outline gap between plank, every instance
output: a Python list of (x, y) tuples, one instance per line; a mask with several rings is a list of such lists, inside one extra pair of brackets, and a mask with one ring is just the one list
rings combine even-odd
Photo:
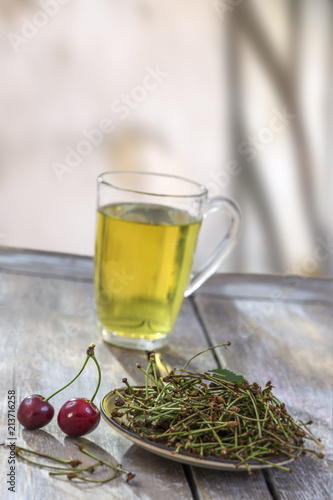
[(0, 273), (14, 275), (36, 278), (49, 279), (53, 279), (65, 281), (76, 282), (89, 283), (93, 283), (93, 277), (83, 277), (78, 276), (78, 277), (66, 275), (47, 274), (42, 272), (14, 270), (4, 269), (6, 268), (0, 268)]
[(184, 470), (184, 474), (188, 483), (191, 492), (193, 497), (193, 500), (202, 500), (193, 472), (193, 470), (191, 466), (186, 464), (182, 464), (183, 470)]
[[(215, 294), (210, 292), (200, 291), (200, 296), (207, 298), (218, 299), (230, 301), (230, 300), (245, 301), (250, 301), (269, 302), (270, 300), (269, 298), (262, 296), (253, 296), (253, 297), (237, 295), (222, 295)], [(332, 305), (332, 300), (330, 297), (322, 298), (315, 298), (309, 299), (303, 298), (286, 297), (288, 298), (273, 301), (274, 304), (286, 304), (290, 303), (301, 304), (315, 304), (320, 303), (318, 304)]]
[(267, 469), (263, 469), (265, 470), (262, 470), (263, 476), (270, 494), (271, 494), (273, 500), (281, 500), (281, 496), (276, 486), (271, 470)]

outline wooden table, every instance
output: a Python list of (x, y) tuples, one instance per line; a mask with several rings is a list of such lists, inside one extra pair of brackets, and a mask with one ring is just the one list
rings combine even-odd
[[(75, 484), (65, 479), (50, 478), (48, 472), (15, 460), (15, 494), (7, 490), (8, 459), (10, 448), (1, 445), (1, 468), (0, 483), (1, 499), (91, 499), (94, 494), (100, 499), (237, 499), (307, 499), (315, 500), (332, 498), (332, 385), (333, 281), (326, 280), (247, 275), (216, 275), (193, 297), (186, 300), (167, 347), (162, 350), (163, 357), (171, 366), (181, 367), (187, 359), (207, 346), (230, 340), (233, 345), (227, 350), (210, 351), (194, 360), (190, 368), (204, 370), (223, 365), (262, 385), (270, 378), (276, 387), (275, 394), (285, 403), (290, 413), (305, 420), (314, 419), (312, 430), (326, 446), (325, 459), (320, 460), (311, 455), (292, 465), (294, 474), (271, 469), (248, 476), (247, 472), (220, 472), (185, 466), (153, 455), (140, 449), (114, 431), (103, 421), (93, 433), (87, 436), (91, 448), (115, 463), (121, 463), (137, 475), (130, 485), (121, 477), (105, 485)], [(126, 377), (133, 383), (142, 383), (141, 373), (135, 367), (136, 362), (146, 363), (145, 353), (116, 348), (102, 342), (96, 326), (92, 272), (93, 264), (90, 258), (1, 248), (0, 254), (1, 412), (1, 443), (8, 443), (7, 396), (9, 390), (15, 390), (17, 405), (24, 396), (33, 393), (41, 393), (46, 397), (73, 377), (83, 362), (87, 346), (93, 341), (96, 345), (96, 353), (101, 363), (103, 378), (98, 396), (99, 400), (112, 389), (122, 385), (122, 378)], [(25, 431), (16, 423), (17, 442), (24, 446), (67, 457), (72, 453), (78, 455), (75, 447), (58, 428), (55, 419), (40, 431)], [(96, 381), (95, 366), (91, 364), (75, 384), (53, 400), (56, 411), (71, 396), (91, 397)]]

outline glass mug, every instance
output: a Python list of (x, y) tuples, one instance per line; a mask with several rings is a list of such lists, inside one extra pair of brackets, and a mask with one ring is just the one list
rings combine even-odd
[[(234, 201), (223, 197), (208, 198), (207, 189), (198, 183), (181, 177), (165, 174), (129, 171), (112, 171), (101, 174), (98, 178), (98, 202), (95, 255), (95, 289), (98, 321), (104, 340), (118, 346), (152, 351), (164, 345), (179, 313), (183, 300), (201, 286), (215, 271), (234, 246), (240, 233), (241, 217), (240, 209)], [(199, 231), (203, 219), (210, 214), (219, 210), (227, 213), (230, 219), (229, 230), (214, 252), (197, 274), (191, 276), (191, 269)]]

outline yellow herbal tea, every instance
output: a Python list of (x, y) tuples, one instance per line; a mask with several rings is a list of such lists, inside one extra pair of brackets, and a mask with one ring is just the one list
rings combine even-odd
[(135, 338), (157, 339), (171, 330), (177, 317), (184, 298), (184, 292), (188, 283), (199, 230), (201, 222), (193, 218), (187, 212), (161, 205), (149, 204), (120, 203), (103, 206), (97, 211), (97, 225), (95, 259), (95, 279), (97, 311), (100, 324), (109, 331), (116, 331), (119, 336)]

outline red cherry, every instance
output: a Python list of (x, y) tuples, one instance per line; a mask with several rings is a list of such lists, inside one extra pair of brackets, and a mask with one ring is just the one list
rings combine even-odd
[(90, 433), (98, 426), (100, 419), (100, 412), (94, 403), (90, 403), (88, 399), (82, 398), (74, 398), (66, 402), (61, 408), (58, 414), (58, 424), (61, 430), (70, 437), (78, 437)]
[(33, 394), (23, 399), (19, 406), (17, 414), (18, 421), (27, 429), (30, 430), (38, 429), (48, 424), (52, 419), (54, 415), (54, 409), (52, 405), (41, 395)]

